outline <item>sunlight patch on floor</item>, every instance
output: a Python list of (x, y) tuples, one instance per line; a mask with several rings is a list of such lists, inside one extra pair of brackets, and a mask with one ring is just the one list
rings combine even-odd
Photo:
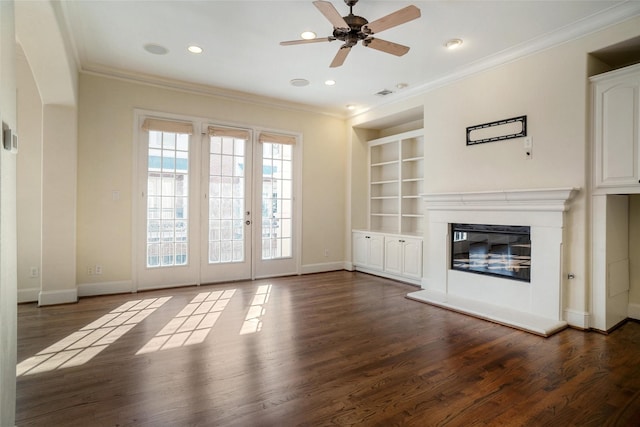
[(190, 303), (186, 305), (182, 311), (172, 319), (143, 347), (136, 353), (137, 355), (202, 343), (206, 338), (234, 294), (237, 290), (231, 290), (207, 292), (196, 295)]
[(268, 302), (271, 290), (271, 285), (263, 285), (258, 287), (258, 289), (255, 294), (251, 305), (248, 310), (245, 320), (240, 331), (240, 335), (249, 334), (259, 332), (262, 328), (262, 319), (266, 312), (266, 305)]
[(79, 366), (85, 364), (173, 297), (164, 297), (130, 301), (125, 303), (86, 326), (64, 338), (33, 356), (17, 364), (17, 376), (34, 374), (51, 371), (57, 369)]

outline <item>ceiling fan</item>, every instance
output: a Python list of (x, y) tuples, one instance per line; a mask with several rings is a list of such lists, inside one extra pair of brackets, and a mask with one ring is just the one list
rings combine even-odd
[(353, 14), (353, 7), (359, 0), (344, 0), (351, 10), (348, 16), (342, 17), (332, 4), (327, 1), (313, 1), (314, 6), (333, 24), (333, 35), (328, 37), (287, 41), (280, 42), (282, 46), (339, 40), (344, 42), (329, 67), (338, 67), (343, 64), (352, 47), (361, 41), (363, 46), (371, 48), (398, 56), (406, 54), (410, 48), (403, 45), (372, 37), (372, 35), (421, 17), (420, 9), (412, 5), (408, 6), (374, 21), (369, 23), (365, 18)]

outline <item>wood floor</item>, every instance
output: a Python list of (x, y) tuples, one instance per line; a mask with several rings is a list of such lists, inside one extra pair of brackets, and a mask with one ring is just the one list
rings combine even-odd
[(630, 321), (608, 336), (568, 329), (547, 339), (406, 299), (405, 295), (417, 288), (369, 275), (342, 271), (330, 273), (81, 299), (78, 304), (38, 308), (33, 304), (19, 305), (18, 338), (17, 426), (255, 426), (398, 425), (437, 426), (640, 426), (640, 323)]

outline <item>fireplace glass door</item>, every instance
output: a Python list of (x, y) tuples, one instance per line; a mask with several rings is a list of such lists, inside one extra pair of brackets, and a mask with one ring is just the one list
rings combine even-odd
[(451, 269), (495, 276), (530, 282), (531, 260), (531, 250), (530, 227), (524, 226), (484, 225), (474, 224), (451, 224), (452, 249), (451, 264)]

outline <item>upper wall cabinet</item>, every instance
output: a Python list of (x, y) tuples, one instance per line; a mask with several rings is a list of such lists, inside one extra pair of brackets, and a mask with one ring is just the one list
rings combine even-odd
[(420, 196), (423, 191), (424, 169), (424, 133), (422, 129), (369, 141), (369, 180), (370, 188), (369, 208), (370, 218), (369, 229), (375, 231), (405, 234), (419, 234), (422, 230), (423, 213)]
[(640, 193), (640, 64), (592, 77), (593, 115), (594, 164), (593, 168), (594, 186), (608, 192)]

